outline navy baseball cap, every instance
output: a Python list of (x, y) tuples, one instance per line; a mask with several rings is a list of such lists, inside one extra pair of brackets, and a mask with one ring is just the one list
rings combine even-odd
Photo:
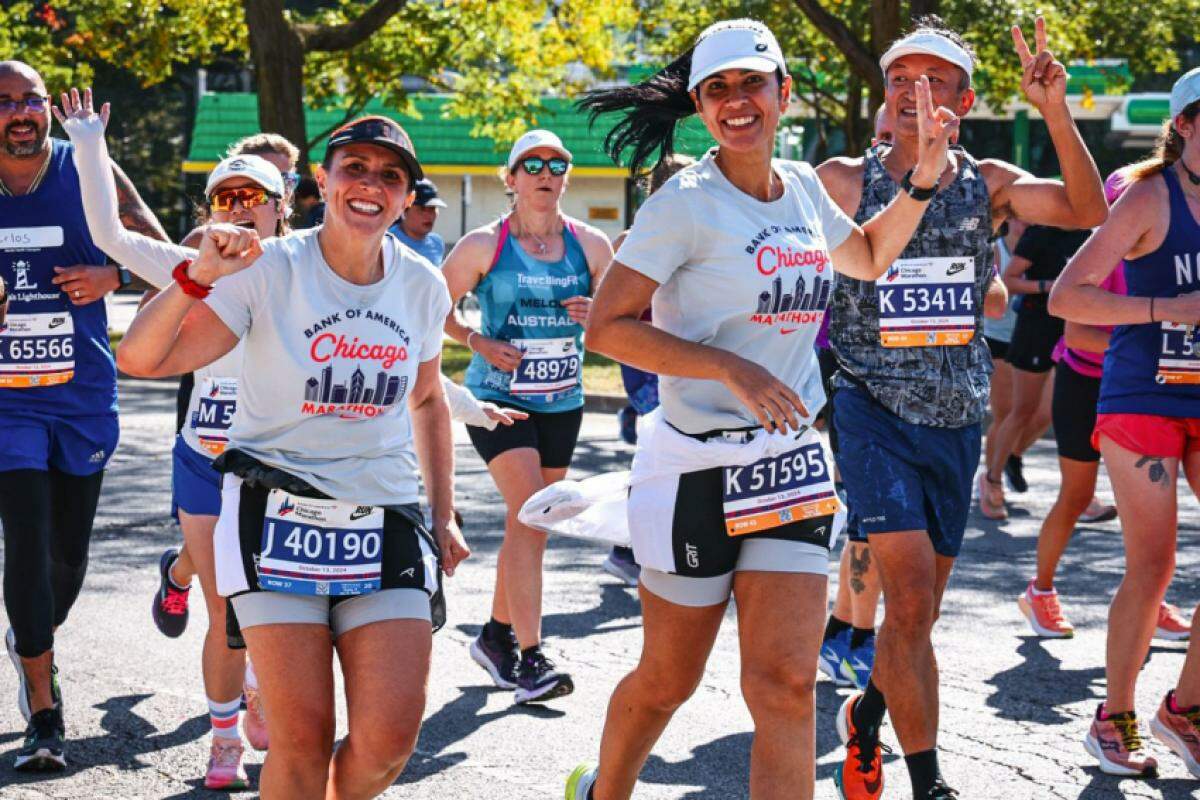
[(417, 159), (415, 149), (409, 136), (399, 124), (390, 118), (381, 116), (366, 116), (347, 123), (334, 131), (328, 140), (326, 150), (327, 155), (338, 147), (354, 143), (374, 144), (391, 150), (401, 157), (414, 182), (424, 179), (423, 169)]
[(414, 206), (427, 207), (443, 208), (447, 207), (446, 202), (439, 198), (437, 186), (430, 179), (421, 179), (415, 183), (413, 188), (415, 195)]

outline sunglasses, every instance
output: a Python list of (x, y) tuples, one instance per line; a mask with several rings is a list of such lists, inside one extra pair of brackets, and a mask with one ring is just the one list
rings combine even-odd
[(562, 176), (569, 170), (569, 162), (564, 159), (555, 157), (555, 158), (546, 159), (531, 156), (523, 159), (518, 163), (528, 175), (538, 175), (542, 172), (544, 168), (548, 167), (552, 176)]
[(264, 204), (276, 196), (262, 188), (245, 187), (218, 191), (213, 193), (209, 199), (209, 204), (212, 211), (228, 212), (232, 210), (239, 200), (243, 208), (251, 209)]
[(24, 97), (26, 98), (0, 100), (0, 113), (9, 114), (16, 112), (23, 107), (28, 110), (35, 113), (41, 113), (47, 110), (49, 102), (48, 97), (36, 96)]

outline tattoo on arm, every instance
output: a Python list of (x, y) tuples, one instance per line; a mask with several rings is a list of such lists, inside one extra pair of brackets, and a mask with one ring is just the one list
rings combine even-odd
[(854, 594), (861, 594), (866, 588), (864, 577), (870, 568), (870, 548), (851, 548), (850, 555), (850, 588)]
[(1160, 485), (1166, 487), (1170, 487), (1170, 479), (1162, 457), (1151, 457), (1147, 456), (1139, 459), (1135, 464), (1135, 468), (1147, 467), (1148, 477), (1151, 483)]
[(114, 161), (112, 165), (118, 198), (118, 215), (123, 226), (127, 229), (158, 240), (169, 241), (169, 238), (157, 219), (143, 201), (133, 184), (120, 167)]

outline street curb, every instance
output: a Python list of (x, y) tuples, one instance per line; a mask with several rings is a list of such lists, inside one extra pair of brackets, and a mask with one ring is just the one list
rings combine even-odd
[(589, 412), (599, 412), (616, 413), (629, 404), (626, 396), (622, 394), (589, 393), (585, 395), (584, 411)]

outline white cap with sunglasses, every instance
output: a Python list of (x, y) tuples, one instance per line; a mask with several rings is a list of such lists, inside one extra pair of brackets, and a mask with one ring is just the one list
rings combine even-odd
[(1169, 112), (1172, 120), (1185, 110), (1187, 106), (1200, 99), (1200, 66), (1184, 74), (1176, 81), (1171, 90)]
[(282, 198), (286, 195), (283, 177), (276, 166), (260, 156), (247, 154), (227, 157), (216, 166), (208, 177), (205, 190), (205, 197), (210, 196), (219, 184), (232, 177), (238, 177), (248, 179), (276, 197)]
[(771, 30), (760, 22), (748, 19), (741, 19), (716, 23), (701, 33), (693, 51), (687, 90), (692, 90), (705, 79), (723, 70), (740, 69), (769, 73), (779, 70), (786, 76), (789, 72), (781, 49)]
[(563, 144), (560, 138), (550, 130), (536, 129), (526, 133), (518, 139), (511, 149), (507, 162), (509, 171), (514, 170), (519, 162), (529, 151), (539, 148), (548, 148), (560, 153), (565, 160), (571, 162), (573, 158), (572, 154)]

